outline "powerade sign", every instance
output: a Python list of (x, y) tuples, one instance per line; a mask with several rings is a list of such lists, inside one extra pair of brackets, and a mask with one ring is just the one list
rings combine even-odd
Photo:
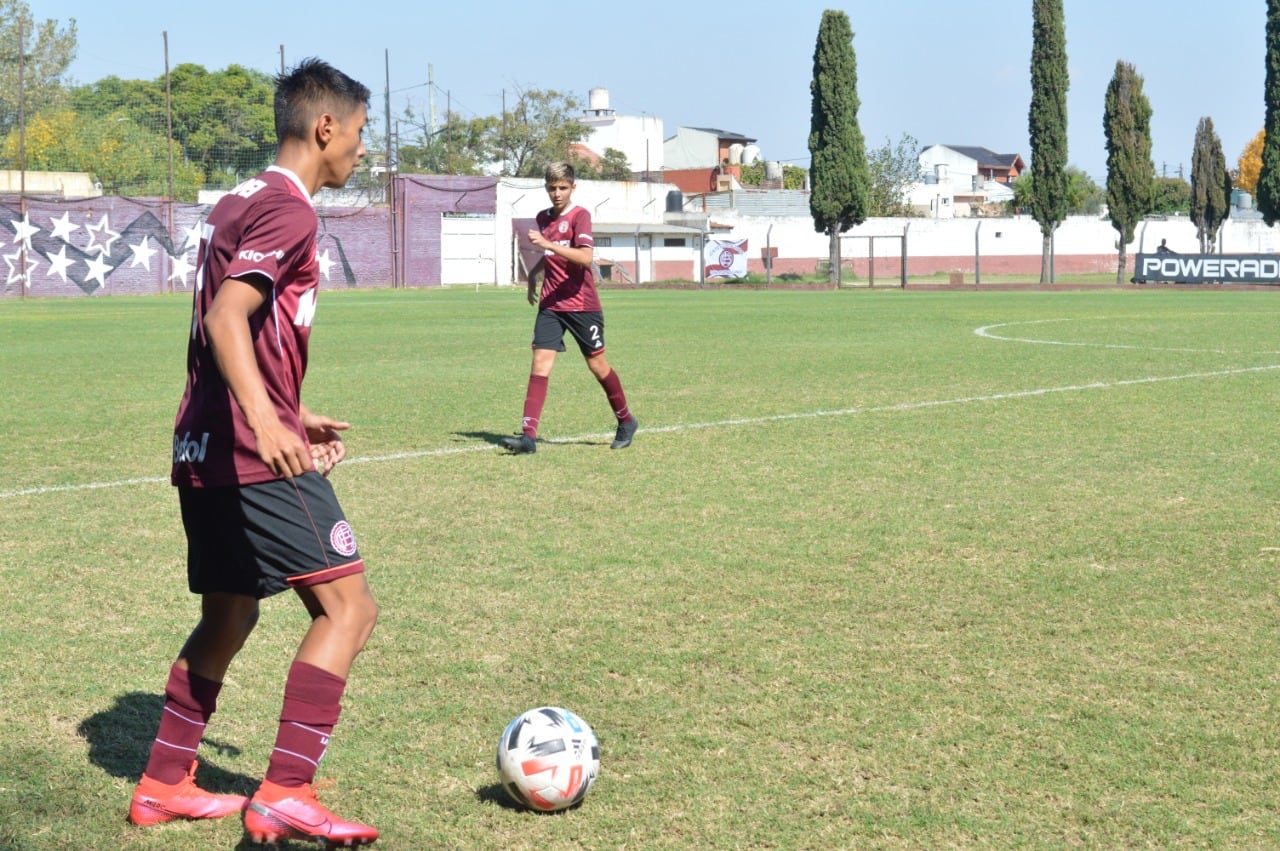
[(1134, 280), (1138, 282), (1220, 283), (1280, 284), (1280, 255), (1228, 254), (1217, 255), (1211, 254), (1141, 253), (1137, 255)]

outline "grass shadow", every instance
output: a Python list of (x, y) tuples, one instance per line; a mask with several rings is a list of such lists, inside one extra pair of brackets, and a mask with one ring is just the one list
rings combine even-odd
[[(137, 782), (144, 771), (164, 702), (164, 696), (136, 691), (118, 696), (110, 708), (92, 715), (80, 723), (76, 732), (88, 742), (90, 762), (113, 776)], [(224, 770), (202, 759), (199, 770), (200, 786), (214, 792), (252, 794), (258, 783), (258, 778)], [(206, 738), (201, 741), (203, 754), (239, 755), (241, 749), (234, 744)]]

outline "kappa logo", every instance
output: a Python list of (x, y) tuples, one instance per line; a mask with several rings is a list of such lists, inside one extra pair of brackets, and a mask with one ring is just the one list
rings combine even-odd
[(173, 444), (173, 463), (201, 463), (205, 460), (209, 436), (208, 432), (203, 433), (198, 441), (191, 439), (190, 432), (180, 437), (175, 432)]
[(260, 252), (249, 249), (245, 249), (240, 252), (237, 257), (241, 260), (246, 260), (257, 263), (262, 261), (270, 257), (274, 257), (278, 262), (283, 259), (285, 253), (281, 250), (277, 250), (268, 252)]
[(343, 556), (349, 557), (354, 555), (357, 551), (356, 543), (353, 531), (347, 521), (343, 520), (335, 524), (330, 531), (330, 542), (336, 552)]

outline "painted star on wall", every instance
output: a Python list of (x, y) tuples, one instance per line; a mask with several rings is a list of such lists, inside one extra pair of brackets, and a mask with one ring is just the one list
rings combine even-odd
[(172, 268), (167, 280), (177, 280), (184, 289), (187, 285), (186, 276), (194, 270), (194, 266), (188, 262), (186, 252), (178, 256), (170, 256), (170, 261)]
[(129, 246), (133, 254), (131, 268), (141, 265), (149, 272), (151, 271), (150, 262), (150, 258), (158, 253), (158, 249), (149, 247), (149, 237), (144, 235), (140, 242)]
[(184, 251), (189, 250), (194, 248), (198, 249), (203, 229), (203, 223), (197, 220), (191, 227), (182, 229), (185, 236), (185, 241), (183, 247)]
[(39, 265), (39, 260), (31, 256), (31, 252), (24, 251), (20, 246), (14, 253), (2, 256), (8, 268), (6, 288), (16, 282), (22, 282), (25, 288), (29, 288), (31, 272)]
[(31, 251), (31, 237), (36, 234), (41, 232), (40, 228), (33, 226), (30, 222), (30, 217), (29, 213), (24, 213), (22, 220), (14, 220), (10, 222), (10, 226), (14, 229), (16, 236), (16, 240), (15, 245), (18, 241), (23, 244), (27, 251)]
[(105, 287), (105, 276), (114, 271), (114, 267), (108, 265), (101, 254), (89, 260), (82, 261), (87, 265), (89, 270), (86, 274), (84, 279), (86, 283), (92, 280), (98, 280), (98, 288)]
[(56, 218), (50, 217), (50, 223), (53, 227), (51, 233), (52, 237), (70, 243), (70, 238), (71, 232), (80, 228), (80, 225), (70, 222), (70, 211), (65, 211), (61, 217)]
[(50, 264), (50, 268), (46, 272), (46, 278), (56, 274), (60, 277), (64, 284), (68, 282), (67, 270), (75, 260), (66, 256), (66, 250), (67, 246), (64, 243), (57, 254), (46, 252), (45, 256), (48, 260)]
[[(90, 240), (84, 251), (96, 251), (102, 255), (111, 256), (111, 246), (121, 235), (109, 228), (108, 216), (104, 214), (98, 225), (86, 224), (85, 229), (90, 233)], [(106, 239), (99, 241), (101, 235), (107, 235)]]
[(336, 261), (330, 258), (328, 248), (321, 252), (317, 251), (317, 261), (320, 267), (321, 273), (326, 281), (330, 280), (330, 273), (332, 268)]

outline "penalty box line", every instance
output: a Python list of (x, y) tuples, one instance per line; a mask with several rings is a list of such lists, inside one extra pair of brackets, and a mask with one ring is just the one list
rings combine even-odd
[[(872, 406), (728, 419), (698, 423), (686, 423), (663, 426), (642, 427), (641, 434), (674, 433), (704, 429), (738, 427), (800, 420), (924, 410), (940, 407), (1031, 398), (1056, 394), (1121, 388), (1170, 382), (1218, 378), (1261, 373), (1280, 369), (1280, 364), (1190, 373), (1173, 376), (1137, 378), (960, 397)], [(102, 489), (169, 482), (169, 476), (124, 479), (112, 481), (33, 487), (0, 492), (0, 500), (28, 496)], [(493, 450), (491, 443), (480, 446), (454, 447), (348, 458), (342, 464), (354, 465), (458, 455)], [(612, 432), (590, 434), (547, 441), (550, 445), (611, 437)]]

